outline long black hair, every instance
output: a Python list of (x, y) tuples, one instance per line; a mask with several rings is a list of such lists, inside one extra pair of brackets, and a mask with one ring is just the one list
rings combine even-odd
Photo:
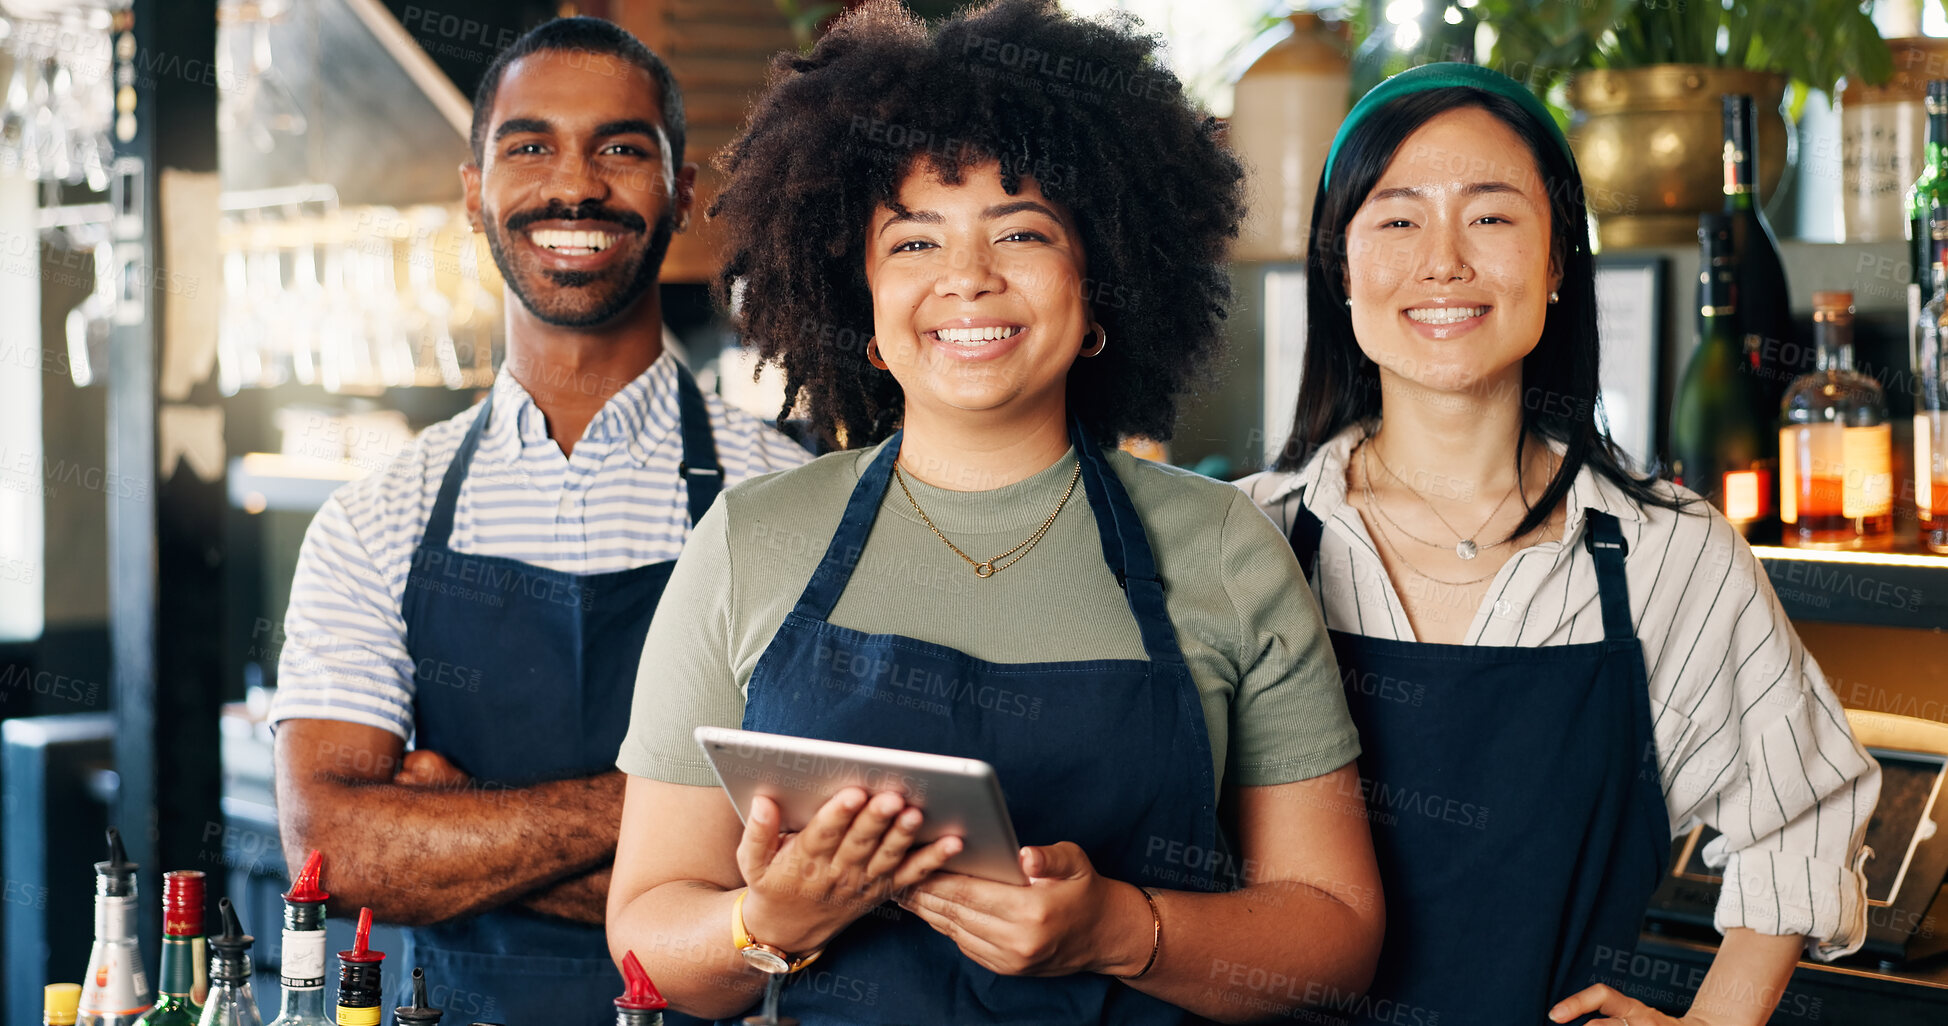
[(1510, 99), (1469, 87), (1447, 87), (1406, 94), (1373, 111), (1347, 138), (1316, 195), (1306, 264), (1308, 335), (1293, 429), (1274, 466), (1278, 471), (1298, 470), (1312, 453), (1349, 426), (1379, 417), (1382, 405), (1378, 368), (1358, 347), (1347, 302), (1347, 227), (1408, 137), (1432, 118), (1454, 109), (1480, 108), (1508, 125), (1528, 147), (1550, 199), (1552, 263), (1561, 271), (1560, 300), (1549, 308), (1539, 342), (1522, 362), (1522, 431), (1517, 444), (1518, 473), (1530, 434), (1564, 445), (1561, 467), (1509, 537), (1516, 538), (1539, 527), (1565, 495), (1583, 466), (1588, 465), (1639, 503), (1677, 509), (1683, 501), (1655, 489), (1656, 478), (1637, 476), (1597, 415), (1599, 340), (1593, 264), (1581, 178), (1573, 162), (1552, 137), (1554, 131)]

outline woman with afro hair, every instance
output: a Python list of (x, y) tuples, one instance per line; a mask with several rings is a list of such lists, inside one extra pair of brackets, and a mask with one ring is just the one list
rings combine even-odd
[[(620, 767), (629, 774), (607, 919), (612, 954), (634, 951), (679, 1011), (710, 1021), (741, 1015), (779, 972), (785, 1012), (805, 1023), (1163, 1023), (1274, 1018), (1306, 1005), (1351, 1006), (1373, 971), (1384, 914), (1354, 761), (1359, 751), (1326, 635), (1286, 540), (1237, 488), (1120, 453), (1123, 437), (1169, 438), (1179, 397), (1215, 353), (1229, 297), (1221, 261), (1241, 214), (1240, 167), (1131, 22), (1067, 18), (1049, 0), (1003, 0), (929, 30), (890, 2), (849, 12), (809, 54), (777, 57), (770, 87), (721, 161), (729, 180), (713, 209), (729, 242), (719, 292), (765, 358), (783, 365), (791, 408), (848, 450), (727, 490), (695, 530), (647, 636)], [(925, 814), (898, 791), (843, 790), (790, 833), (776, 804), (758, 797), (742, 825), (691, 736), (703, 724), (983, 759), (996, 768), (1021, 843), (1016, 884), (954, 873), (958, 837), (917, 844)]]

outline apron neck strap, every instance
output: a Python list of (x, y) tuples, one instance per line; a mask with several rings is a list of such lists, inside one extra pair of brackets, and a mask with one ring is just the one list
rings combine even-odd
[(1288, 532), (1288, 541), (1308, 582), (1315, 576), (1317, 556), (1323, 533), (1323, 523), (1305, 506), (1305, 487), (1300, 487), (1297, 497), (1297, 505)]
[(1586, 525), (1583, 542), (1594, 558), (1606, 640), (1613, 641), (1635, 640), (1635, 635), (1629, 601), (1625, 564), (1628, 547), (1623, 537), (1618, 519), (1614, 515), (1594, 509), (1585, 509)]
[(680, 427), (683, 452), (678, 471), (685, 483), (689, 516), (692, 527), (703, 518), (722, 488), (723, 475), (714, 443), (707, 405), (695, 381), (680, 361), (675, 366)]
[(442, 549), (448, 546), (459, 490), (466, 476), (479, 441), (490, 421), (494, 393), (491, 388), (481, 404), (478, 413), (446, 470), (422, 539), (422, 545)]
[(1163, 586), (1142, 522), (1126, 490), (1102, 450), (1088, 434), (1078, 418), (1071, 415), (1069, 433), (1082, 468), (1082, 479), (1092, 508), (1106, 563), (1122, 588), (1139, 628), (1146, 653), (1153, 662), (1180, 663), (1184, 661), (1167, 611)]
[(851, 493), (844, 515), (825, 553), (794, 607), (794, 613), (818, 621), (826, 620), (842, 595), (862, 554), (865, 542), (876, 519), (898, 457), (904, 430), (894, 432), (868, 467)]
[[(694, 379), (679, 361), (675, 367), (678, 412), (683, 453), (678, 471), (685, 481), (691, 526), (700, 521), (722, 489), (723, 477), (714, 442), (707, 405)], [(426, 528), (423, 544), (442, 549), (448, 545), (460, 488), (467, 475), (478, 444), (490, 420), (494, 392), (490, 389), (444, 476)]]

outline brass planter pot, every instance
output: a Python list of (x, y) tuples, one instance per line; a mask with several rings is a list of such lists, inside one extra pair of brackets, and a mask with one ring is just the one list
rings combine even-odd
[(1760, 196), (1772, 196), (1786, 165), (1789, 127), (1780, 107), (1787, 79), (1779, 74), (1695, 65), (1658, 65), (1634, 69), (1585, 71), (1574, 76), (1568, 90), (1573, 111), (1570, 139), (1585, 186), (1588, 206), (1596, 216), (1600, 243), (1606, 249), (1695, 243), (1699, 214), (1723, 207), (1722, 118), (1721, 96), (1726, 93), (1752, 94), (1757, 121)]

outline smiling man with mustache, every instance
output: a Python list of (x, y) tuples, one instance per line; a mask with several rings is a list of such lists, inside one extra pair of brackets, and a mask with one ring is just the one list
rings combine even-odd
[(485, 403), (429, 430), (381, 472), (339, 490), (310, 526), (294, 580), (274, 709), (281, 836), (288, 857), (323, 849), (335, 912), (371, 906), (379, 918), (412, 926), (404, 965), (424, 967), (448, 1013), (515, 1023), (610, 1022), (619, 982), (601, 928), (621, 809), (622, 779), (613, 764), (625, 730), (643, 637), (678, 553), (722, 486), (808, 459), (786, 436), (702, 393), (664, 345), (657, 279), (672, 236), (688, 227), (696, 165), (683, 163), (683, 102), (667, 66), (626, 31), (592, 18), (547, 22), (515, 43), (488, 69), (476, 98), (471, 162), (461, 168), (470, 223), (485, 237), (506, 285), (507, 359)]

